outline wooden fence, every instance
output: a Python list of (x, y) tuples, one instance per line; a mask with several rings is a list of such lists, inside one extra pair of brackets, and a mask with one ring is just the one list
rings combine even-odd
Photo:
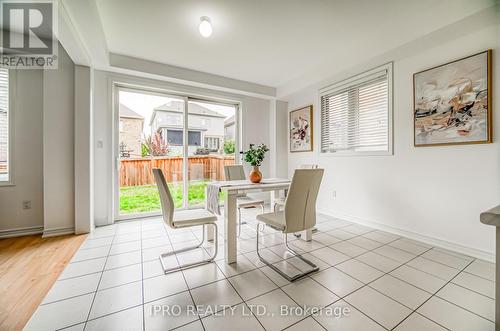
[[(152, 172), (153, 167), (162, 169), (167, 182), (183, 181), (183, 157), (156, 157), (154, 158), (140, 158), (122, 159), (120, 162), (120, 186), (132, 186), (149, 185), (155, 183)], [(203, 156), (188, 156), (188, 163), (189, 180), (224, 180), (224, 165), (230, 165), (234, 164), (234, 156), (205, 155)]]

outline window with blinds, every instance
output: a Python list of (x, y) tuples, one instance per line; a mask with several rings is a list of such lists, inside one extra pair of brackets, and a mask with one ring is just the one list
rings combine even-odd
[(392, 63), (375, 69), (324, 89), (320, 90), (321, 116), (321, 153), (352, 154), (392, 154), (391, 136), (392, 106), (392, 78)]
[(9, 158), (9, 71), (6, 69), (0, 68), (0, 182), (8, 182), (10, 178), (9, 173), (10, 169)]

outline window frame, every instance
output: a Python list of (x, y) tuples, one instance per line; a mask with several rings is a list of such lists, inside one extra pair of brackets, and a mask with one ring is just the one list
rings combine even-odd
[[(183, 131), (181, 127), (181, 129), (173, 128), (164, 128), (165, 132), (165, 140), (168, 145), (175, 146), (183, 146)], [(180, 143), (174, 142), (176, 143), (171, 143), (169, 140), (169, 134), (168, 136), (169, 131), (173, 133), (173, 132), (180, 133), (181, 135), (181, 141)]]
[[(202, 131), (198, 130), (189, 130), (188, 128), (188, 147), (190, 146), (194, 146), (198, 148), (203, 148), (203, 143), (202, 145), (203, 139), (203, 135)], [(199, 135), (199, 143), (198, 145), (194, 144), (190, 144), (190, 138), (189, 140), (190, 135), (189, 134), (192, 133), (198, 133)], [(191, 137), (193, 137), (192, 135)]]
[[(166, 132), (166, 138), (165, 138), (167, 143), (172, 146), (183, 146), (183, 140), (184, 136), (182, 128), (164, 128)], [(188, 146), (203, 147), (202, 145), (203, 137), (202, 131), (198, 130), (189, 130), (188, 128)], [(181, 142), (180, 144), (176, 143), (170, 143), (168, 140), (168, 132), (174, 132), (181, 133)], [(198, 133), (200, 140), (199, 138), (200, 145), (190, 144), (189, 143), (189, 133)]]
[[(344, 80), (328, 85), (318, 90), (318, 108), (319, 126), (318, 149), (317, 149), (320, 156), (331, 156), (335, 157), (356, 156), (389, 156), (393, 155), (393, 61), (358, 74), (352, 76)], [(351, 150), (333, 151), (323, 151), (321, 147), (322, 143), (323, 120), (321, 112), (321, 100), (323, 96), (345, 89), (350, 85), (352, 85), (358, 81), (365, 81), (371, 76), (383, 70), (387, 70), (388, 100), (388, 149), (385, 151), (355, 151)]]
[(16, 71), (8, 69), (8, 82), (9, 86), (8, 97), (9, 108), (7, 113), (8, 119), (8, 159), (7, 163), (8, 167), (8, 179), (5, 181), (0, 181), (0, 187), (11, 186), (15, 186), (15, 182), (14, 151), (14, 130), (15, 120), (14, 122), (15, 114), (15, 101), (14, 101), (16, 93)]
[[(204, 144), (205, 142), (204, 148), (208, 149), (211, 151), (218, 151), (220, 148), (220, 138), (211, 136), (205, 136), (204, 139)], [(210, 143), (215, 143), (216, 146), (217, 144), (216, 148), (210, 148), (213, 146), (208, 146), (212, 144)]]

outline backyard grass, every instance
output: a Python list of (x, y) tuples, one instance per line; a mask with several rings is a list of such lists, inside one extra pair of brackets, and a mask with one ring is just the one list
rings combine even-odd
[[(129, 186), (120, 188), (120, 213), (125, 214), (160, 211), (161, 209), (158, 190), (156, 185), (145, 185), (143, 186)], [(199, 182), (189, 183), (188, 190), (188, 202), (190, 207), (195, 206), (203, 206), (205, 203), (205, 189), (209, 181), (201, 181)], [(174, 201), (175, 208), (181, 208), (182, 204), (183, 190), (182, 183), (177, 183), (175, 184), (168, 184), (171, 193)]]

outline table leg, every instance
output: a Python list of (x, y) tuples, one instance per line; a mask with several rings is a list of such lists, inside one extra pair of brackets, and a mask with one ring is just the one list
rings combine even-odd
[(301, 232), (301, 239), (302, 239), (308, 242), (312, 241), (312, 237), (313, 229), (315, 228), (311, 228)]
[(301, 234), (301, 238), (303, 238), (303, 240), (307, 241), (311, 241), (312, 239), (312, 229), (310, 229), (303, 231)]
[(205, 227), (204, 225), (205, 237), (209, 243), (214, 241), (214, 234), (215, 230), (214, 226), (210, 225), (206, 225)]
[(225, 235), (225, 243), (224, 247), (225, 255), (225, 260), (226, 264), (229, 264), (237, 262), (237, 250), (236, 226), (237, 221), (236, 218), (236, 214), (237, 192), (232, 191), (228, 191), (225, 198), (224, 209)]
[(270, 211), (273, 212), (274, 212), (274, 207), (276, 199), (279, 198), (279, 190), (273, 190), (275, 191), (270, 191)]
[[(215, 227), (210, 225), (208, 226), (204, 226), (204, 230), (205, 232), (204, 234), (207, 241), (208, 242), (213, 242), (214, 240)], [(205, 204), (207, 207), (207, 202), (208, 196), (207, 191), (207, 187), (205, 187)]]

